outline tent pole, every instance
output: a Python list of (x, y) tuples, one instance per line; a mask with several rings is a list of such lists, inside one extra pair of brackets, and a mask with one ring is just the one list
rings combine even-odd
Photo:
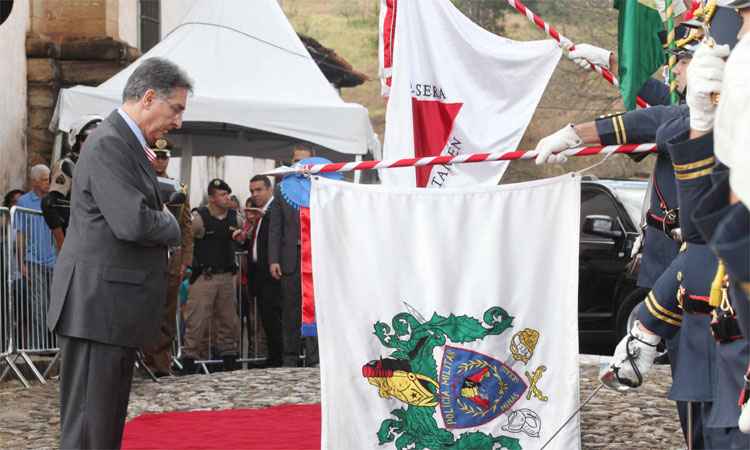
[(50, 167), (54, 165), (62, 156), (62, 152), (63, 136), (62, 132), (58, 131), (55, 135), (52, 152), (51, 159)]
[[(361, 183), (361, 171), (355, 171), (353, 178), (354, 179), (354, 183), (359, 184)], [(358, 163), (362, 161), (362, 156), (360, 155), (355, 155), (355, 161)]]
[(181, 183), (189, 187), (191, 182), (193, 146), (192, 136), (188, 134), (185, 137), (183, 147), (181, 150), (180, 167), (180, 173)]

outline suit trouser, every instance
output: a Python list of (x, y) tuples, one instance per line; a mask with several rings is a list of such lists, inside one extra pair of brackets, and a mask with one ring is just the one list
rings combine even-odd
[(176, 315), (181, 278), (178, 273), (168, 275), (166, 301), (164, 311), (160, 327), (160, 332), (158, 340), (156, 344), (144, 349), (145, 357), (145, 361), (152, 369), (158, 373), (169, 373), (172, 363), (172, 345), (176, 335)]
[(267, 364), (273, 366), (282, 365), (282, 360), (283, 345), (282, 338), (282, 323), (281, 288), (279, 282), (272, 279), (261, 279), (256, 272), (252, 280), (256, 283), (253, 287), (255, 294), (262, 326), (265, 333), (268, 352)]
[(187, 303), (185, 307), (185, 323), (186, 327), (183, 352), (186, 358), (201, 359), (209, 357), (209, 332), (212, 331), (215, 342), (211, 342), (221, 357), (231, 355), (237, 355), (239, 350), (240, 324), (235, 296), (234, 275), (230, 273), (208, 275), (203, 274), (190, 286)]
[(133, 371), (136, 355), (136, 349), (110, 345), (79, 338), (58, 336), (61, 352), (60, 397), (61, 432), (60, 445), (61, 449), (120, 449), (127, 411)]
[(282, 330), (283, 354), (283, 365), (295, 367), (299, 360), (299, 356), (301, 340), (301, 282), (299, 272), (291, 274), (283, 274), (281, 280), (282, 310), (281, 314)]
[[(282, 308), (282, 330), (283, 352), (283, 366), (296, 366), (299, 361), (299, 354), (302, 341), (301, 334), (301, 280), (299, 272), (292, 274), (283, 274), (281, 280)], [(317, 338), (305, 338), (307, 363), (311, 365), (318, 363), (318, 353)]]

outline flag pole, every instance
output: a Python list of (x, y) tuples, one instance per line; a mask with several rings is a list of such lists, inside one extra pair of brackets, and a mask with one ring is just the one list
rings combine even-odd
[[(520, 0), (506, 0), (509, 5), (528, 18), (535, 25), (549, 36), (557, 41), (560, 45), (572, 51), (575, 47), (574, 43), (558, 32), (556, 28), (546, 22), (539, 16), (535, 13), (527, 8)], [(590, 68), (598, 73), (614, 87), (619, 88), (619, 81), (612, 72), (607, 69), (589, 62)], [(637, 105), (643, 108), (651, 106), (644, 100), (637, 95), (636, 100)]]
[[(269, 176), (280, 176), (299, 173), (310, 174), (354, 171), (443, 165), (535, 159), (539, 153), (535, 151), (509, 151), (493, 153), (473, 153), (461, 154), (453, 156), (447, 155), (433, 157), (411, 158), (388, 160), (359, 161), (296, 166), (292, 167), (283, 166), (261, 174)], [(589, 156), (594, 155), (647, 153), (656, 151), (656, 144), (649, 143), (647, 144), (633, 144), (606, 146), (600, 146), (580, 147), (566, 150), (559, 153), (569, 157)]]
[(673, 51), (676, 47), (676, 36), (674, 18), (674, 0), (665, 0), (667, 29), (667, 40), (668, 48), (671, 50), (668, 62), (668, 77), (670, 92), (670, 100), (671, 104), (675, 105), (679, 103), (679, 98), (677, 90), (677, 82), (673, 70), (677, 62), (677, 58)]

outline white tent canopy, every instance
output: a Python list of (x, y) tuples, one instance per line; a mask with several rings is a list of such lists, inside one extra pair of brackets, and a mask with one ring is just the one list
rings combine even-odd
[(357, 104), (345, 103), (326, 79), (294, 31), (276, 0), (225, 0), (219, 1), (199, 0), (182, 22), (157, 45), (128, 67), (97, 87), (78, 86), (61, 90), (51, 128), (67, 132), (78, 118), (87, 114), (107, 115), (120, 104), (123, 88), (129, 76), (144, 59), (158, 56), (171, 60), (185, 69), (194, 81), (194, 94), (189, 98), (182, 129), (169, 134), (175, 145), (175, 157), (239, 155), (279, 160), (288, 157), (289, 148), (300, 139), (320, 146), (320, 155), (333, 160), (348, 160), (353, 155), (365, 155), (371, 147), (377, 154), (377, 145), (365, 108)]

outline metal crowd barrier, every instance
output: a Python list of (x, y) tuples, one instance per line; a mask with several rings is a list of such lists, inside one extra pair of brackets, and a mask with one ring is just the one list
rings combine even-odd
[[(30, 385), (16, 364), (20, 357), (41, 384), (46, 384), (46, 376), (57, 360), (59, 351), (55, 335), (47, 330), (46, 321), (50, 298), (50, 289), (56, 253), (52, 234), (39, 211), (14, 206), (9, 212), (5, 209), (0, 214), (0, 218), (5, 218), (2, 231), (3, 239), (3, 292), (1, 309), (2, 313), (2, 331), (4, 347), (2, 358), (7, 366), (0, 376), (0, 382), (4, 380), (11, 370), (26, 387)], [(40, 356), (49, 356), (53, 358), (44, 373), (40, 372), (32, 360), (31, 355)]]
[[(239, 357), (237, 362), (245, 365), (249, 363), (258, 363), (266, 360), (266, 355), (260, 355), (259, 344), (261, 330), (256, 300), (253, 298), (249, 299), (249, 307), (253, 309), (252, 317), (245, 320), (241, 312), (242, 304), (242, 291), (239, 281), (241, 270), (238, 270), (237, 274), (233, 277), (234, 293), (237, 314), (240, 318), (241, 327), (239, 341)], [(208, 366), (221, 364), (223, 360), (215, 356), (213, 350), (214, 335), (213, 320), (209, 325), (209, 335), (208, 358), (204, 360), (196, 360), (195, 362), (206, 375), (210, 373)], [(177, 332), (177, 337), (173, 348), (175, 364), (179, 366), (179, 360), (182, 356), (183, 324), (180, 307), (178, 307), (176, 316)], [(247, 252), (235, 252), (235, 261), (238, 267), (242, 267), (243, 259), (247, 257)]]

